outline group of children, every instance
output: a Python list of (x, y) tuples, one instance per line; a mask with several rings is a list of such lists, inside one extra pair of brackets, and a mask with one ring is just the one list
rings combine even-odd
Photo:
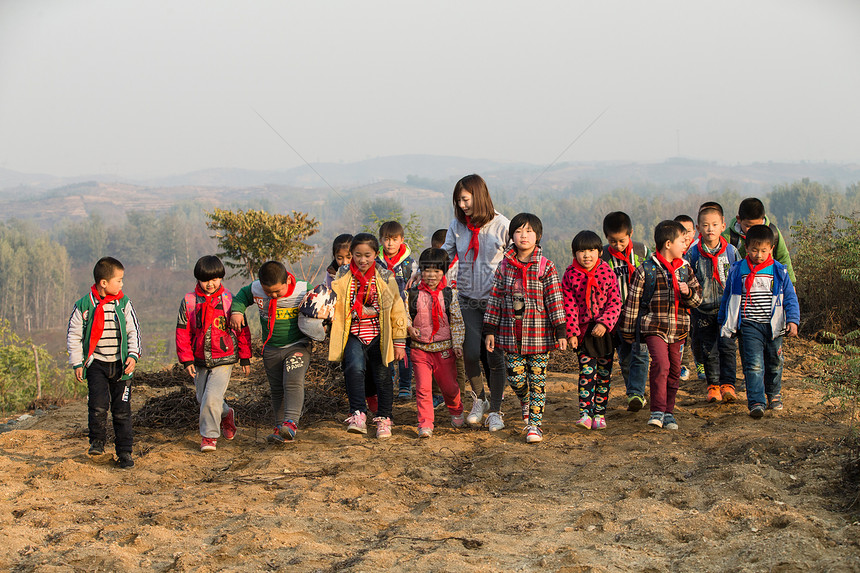
[[(377, 439), (391, 437), (395, 377), (399, 379), (397, 396), (410, 399), (414, 377), (419, 438), (433, 435), (435, 406), (445, 403), (454, 427), (485, 425), (492, 433), (505, 427), (501, 406), (507, 384), (520, 400), (527, 443), (541, 442), (547, 365), (550, 351), (575, 350), (580, 370), (578, 428), (604, 430), (613, 360), (616, 353), (626, 388), (628, 411), (643, 409), (648, 379), (651, 427), (678, 429), (674, 411), (685, 345), (691, 348), (711, 401), (735, 401), (736, 353), (740, 349), (750, 416), (760, 419), (767, 408), (781, 410), (782, 336), (798, 334), (799, 312), (791, 263), (781, 234), (766, 218), (761, 200), (745, 199), (727, 228), (722, 207), (713, 201), (702, 204), (695, 220), (685, 215), (659, 223), (654, 230), (654, 251), (632, 239), (633, 224), (624, 212), (609, 213), (602, 224), (605, 243), (593, 230), (580, 231), (571, 242), (572, 261), (562, 276), (541, 251), (542, 223), (536, 215), (521, 212), (510, 221), (494, 209), (485, 181), (475, 174), (458, 181), (453, 193), (454, 219), (414, 261), (399, 222), (384, 222), (377, 236), (366, 233), (336, 237), (324, 283), (311, 291), (276, 260), (262, 264), (257, 279), (233, 296), (222, 284), (225, 268), (216, 256), (202, 256), (193, 270), (198, 284), (181, 300), (176, 330), (177, 357), (196, 385), (202, 451), (214, 451), (220, 437), (230, 440), (236, 435), (236, 414), (223, 398), (235, 364), (248, 374), (252, 347), (244, 312), (253, 304), (258, 308), (263, 340), (262, 357), (270, 387), (276, 427), (266, 440), (276, 443), (295, 439), (304, 401), (304, 383), (312, 342), (329, 338), (329, 361), (341, 364), (349, 405), (347, 432), (366, 434), (369, 421), (375, 423)], [(129, 382), (141, 350), (136, 316), (130, 301), (122, 293), (123, 266), (118, 260), (106, 256), (95, 265), (92, 292), (75, 303), (68, 330), (68, 352), (77, 377), (88, 381), (90, 455), (104, 454), (107, 409), (112, 411), (119, 467), (133, 467)], [(471, 411), (465, 413), (464, 394), (471, 396)]]

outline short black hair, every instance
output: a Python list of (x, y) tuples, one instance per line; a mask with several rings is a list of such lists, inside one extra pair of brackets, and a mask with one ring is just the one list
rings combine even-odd
[(681, 214), (676, 216), (673, 220), (682, 224), (687, 223), (691, 223), (695, 228), (696, 222), (689, 215), (683, 214)]
[(697, 218), (699, 221), (703, 215), (714, 213), (718, 214), (722, 218), (724, 218), (724, 212), (722, 206), (716, 202), (710, 201), (702, 204), (699, 208)]
[(671, 242), (675, 240), (686, 232), (686, 230), (681, 223), (673, 220), (663, 220), (655, 227), (654, 236), (655, 244), (658, 251), (664, 247), (666, 242)]
[(747, 231), (745, 241), (746, 248), (749, 249), (752, 244), (759, 243), (767, 243), (772, 247), (774, 246), (776, 238), (772, 229), (767, 225), (753, 225)]
[(444, 244), (446, 240), (447, 236), (447, 229), (439, 229), (433, 233), (431, 237), (431, 246), (435, 248), (441, 248)]
[(423, 251), (419, 257), (418, 265), (421, 271), (432, 269), (436, 269), (445, 272), (448, 270), (449, 257), (447, 252), (443, 249), (431, 247)]
[(753, 220), (764, 219), (765, 215), (765, 209), (762, 201), (757, 198), (746, 198), (739, 203), (737, 219), (740, 220)]
[(199, 281), (204, 282), (212, 280), (216, 278), (225, 278), (226, 270), (221, 260), (216, 255), (207, 255), (198, 259), (194, 269), (194, 277)]
[(354, 252), (355, 248), (359, 245), (367, 243), (374, 252), (378, 252), (379, 248), (379, 241), (375, 236), (369, 233), (358, 233), (353, 238), (350, 244), (350, 253)]
[(354, 236), (350, 234), (339, 234), (334, 240), (332, 244), (332, 256), (336, 257), (339, 251), (345, 248), (349, 249), (351, 242)]
[(632, 235), (633, 226), (630, 216), (621, 211), (614, 211), (616, 212), (611, 212), (604, 217), (603, 224), (603, 232), (605, 237), (607, 237), (611, 234), (622, 232), (626, 233), (628, 235)]
[(118, 271), (124, 270), (124, 267), (120, 261), (112, 257), (103, 257), (97, 261), (93, 269), (94, 282), (97, 284), (102, 280), (110, 281)]
[(260, 284), (264, 286), (273, 286), (279, 284), (286, 284), (289, 276), (288, 272), (284, 264), (279, 261), (265, 261), (258, 272)]
[(595, 249), (595, 250), (602, 251), (602, 242), (598, 234), (590, 230), (582, 230), (572, 239), (571, 248), (574, 257), (576, 252)]
[(519, 213), (512, 218), (509, 227), (509, 236), (512, 240), (515, 231), (527, 224), (529, 225), (536, 235), (536, 244), (539, 245), (542, 237), (542, 222), (536, 215), (529, 213)]
[(398, 237), (396, 236), (404, 237), (404, 227), (397, 221), (387, 221), (382, 224), (379, 229), (379, 239), (382, 240), (388, 237)]

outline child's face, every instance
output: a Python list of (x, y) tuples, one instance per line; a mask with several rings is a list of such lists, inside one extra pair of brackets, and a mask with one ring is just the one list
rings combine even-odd
[(576, 251), (575, 256), (577, 263), (589, 271), (599, 262), (600, 252), (596, 249), (588, 249), (584, 250)]
[(374, 265), (377, 254), (367, 243), (363, 243), (356, 245), (352, 252), (352, 258), (360, 271), (360, 272), (365, 273)]
[(403, 236), (388, 236), (382, 239), (383, 247), (383, 251), (385, 255), (389, 257), (393, 256), (397, 254), (400, 248), (403, 243)]
[(472, 213), (472, 194), (465, 190), (461, 190), (457, 203), (459, 207), (464, 213), (467, 217), (471, 217)]
[(764, 225), (764, 218), (759, 219), (738, 219), (737, 221), (740, 228), (744, 235), (747, 233), (750, 227), (757, 225)]
[(622, 252), (626, 250), (631, 240), (631, 235), (625, 231), (606, 234), (607, 243), (617, 252)]
[(747, 246), (747, 254), (750, 260), (756, 265), (763, 263), (771, 256), (773, 247), (770, 243), (762, 241), (757, 241)]
[(222, 278), (214, 278), (207, 281), (197, 281), (202, 291), (208, 294), (212, 294), (216, 292), (220, 287), (222, 282)]
[(289, 278), (287, 283), (278, 283), (271, 285), (261, 285), (261, 287), (264, 292), (270, 299), (274, 299), (286, 296), (288, 290), (289, 282)]
[(514, 231), (512, 238), (512, 240), (518, 252), (521, 253), (525, 252), (529, 253), (534, 250), (537, 243), (537, 235), (528, 222)]
[(719, 243), (720, 236), (726, 227), (724, 217), (716, 212), (709, 212), (699, 216), (698, 228), (702, 238), (702, 242), (710, 248), (716, 247)]
[(674, 240), (666, 242), (661, 250), (661, 254), (669, 261), (682, 258), (687, 248), (686, 238), (684, 233), (680, 233)]
[(107, 295), (114, 296), (122, 291), (124, 274), (124, 270), (116, 270), (110, 280), (100, 279), (99, 285)]
[(422, 280), (429, 288), (434, 289), (436, 288), (444, 276), (445, 273), (439, 269), (424, 269), (421, 273)]
[(343, 247), (337, 252), (335, 256), (335, 260), (338, 266), (346, 265), (350, 263), (352, 257), (348, 247)]
[(687, 221), (682, 221), (681, 223), (685, 230), (684, 237), (686, 245), (685, 250), (689, 248), (690, 244), (692, 243), (695, 236), (696, 229), (694, 223)]

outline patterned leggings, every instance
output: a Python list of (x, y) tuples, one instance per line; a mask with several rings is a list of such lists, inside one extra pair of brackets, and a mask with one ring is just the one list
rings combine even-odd
[(529, 421), (529, 426), (540, 426), (544, 409), (546, 393), (545, 394), (546, 371), (550, 353), (531, 354), (525, 355), (513, 353), (506, 353), (507, 373), (509, 383), (521, 402), (530, 404)]
[(580, 368), (579, 388), (580, 408), (581, 415), (586, 413), (590, 416), (599, 415), (605, 415), (609, 395), (612, 355), (597, 358), (589, 356), (581, 350), (578, 352)]

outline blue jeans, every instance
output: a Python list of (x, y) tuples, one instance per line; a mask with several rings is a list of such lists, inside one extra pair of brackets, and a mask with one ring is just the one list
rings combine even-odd
[(724, 385), (728, 384), (734, 386), (736, 382), (737, 346), (735, 338), (720, 337), (720, 328), (716, 314), (707, 314), (699, 313), (694, 309), (692, 313), (692, 320), (696, 325), (697, 338), (694, 342), (694, 349), (698, 345), (701, 360), (705, 367), (706, 381), (709, 386)]
[(749, 321), (745, 321), (740, 324), (739, 336), (742, 341), (741, 350), (741, 359), (745, 380), (749, 409), (756, 405), (767, 406), (767, 397), (773, 398), (781, 393), (781, 382), (783, 365), (782, 342), (782, 336), (773, 338), (771, 325)]
[(626, 393), (628, 397), (635, 395), (644, 397), (646, 384), (648, 380), (649, 355), (647, 345), (643, 342), (628, 343), (619, 337), (616, 340), (616, 347), (620, 366), (626, 389)]
[(366, 413), (367, 409), (365, 390), (365, 374), (369, 372), (376, 388), (378, 399), (378, 417), (391, 417), (393, 401), (393, 385), (388, 367), (383, 364), (380, 348), (380, 337), (376, 336), (368, 345), (363, 344), (358, 338), (350, 333), (344, 350), (342, 364), (346, 389), (349, 401), (350, 414), (356, 411)]

